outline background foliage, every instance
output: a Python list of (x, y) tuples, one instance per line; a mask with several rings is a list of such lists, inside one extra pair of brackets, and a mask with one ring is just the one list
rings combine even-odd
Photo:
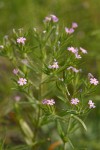
[[(100, 6), (100, 1), (98, 0), (90, 0), (92, 1), (86, 0), (8, 0), (0, 0), (0, 40), (2, 43), (2, 38), (6, 35), (7, 35), (11, 32), (13, 28), (18, 29), (23, 27), (27, 30), (31, 27), (36, 27), (41, 28), (44, 17), (48, 15), (49, 14), (54, 14), (58, 16), (59, 17), (61, 26), (65, 26), (69, 25), (74, 21), (78, 23), (79, 25), (78, 32), (77, 30), (76, 35), (77, 39), (75, 40), (76, 44), (83, 47), (88, 50), (89, 54), (85, 57), (86, 67), (85, 74), (87, 74), (89, 70), (92, 74), (93, 74), (100, 79), (100, 55), (99, 51), (100, 43), (100, 27), (99, 29), (100, 23), (100, 18), (99, 20), (100, 12), (99, 10)], [(1, 106), (0, 113), (0, 133), (1, 139), (6, 137), (6, 143), (9, 144), (16, 145), (16, 143), (20, 144), (24, 142), (20, 140), (19, 141), (20, 132), (16, 125), (15, 117), (13, 113), (12, 112), (12, 105), (13, 101), (11, 97), (12, 93), (11, 88), (12, 82), (10, 77), (12, 73), (12, 69), (13, 67), (9, 61), (4, 58), (0, 58), (0, 108)], [(82, 134), (78, 131), (77, 132), (77, 137), (75, 140), (73, 136), (74, 143), (76, 143), (78, 138), (78, 143), (81, 147), (81, 145), (88, 146), (88, 149), (93, 150), (98, 150), (100, 149), (100, 145), (98, 141), (99, 141), (100, 137), (99, 133), (100, 129), (100, 122), (99, 118), (100, 114), (100, 95), (99, 90), (100, 92), (100, 86), (99, 86), (92, 99), (94, 99), (96, 103), (96, 109), (92, 111), (87, 120), (86, 121), (87, 127), (88, 125), (88, 131), (85, 133), (84, 131)], [(81, 134), (81, 138), (80, 139), (80, 134)]]

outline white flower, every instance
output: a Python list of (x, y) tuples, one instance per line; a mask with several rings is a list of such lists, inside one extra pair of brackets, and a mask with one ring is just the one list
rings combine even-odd
[(53, 64), (48, 66), (48, 68), (53, 69), (58, 69), (59, 67), (58, 63), (55, 59), (53, 63)]
[(0, 45), (0, 49), (3, 49), (5, 47), (2, 45)]
[(88, 105), (89, 103), (89, 108), (92, 109), (90, 108), (95, 108), (96, 107), (94, 103), (93, 104), (92, 100), (89, 100)]
[(27, 84), (27, 80), (24, 78), (19, 78), (18, 83), (21, 87), (22, 86), (26, 84)]
[(87, 50), (86, 50), (81, 47), (80, 48), (80, 49), (83, 54), (87, 54)]

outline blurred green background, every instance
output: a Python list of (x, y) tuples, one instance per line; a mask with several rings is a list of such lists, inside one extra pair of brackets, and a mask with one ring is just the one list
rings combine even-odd
[[(68, 26), (73, 22), (77, 22), (79, 26), (78, 29), (75, 34), (76, 34), (76, 45), (81, 46), (86, 49), (88, 50), (88, 54), (85, 58), (85, 62), (84, 69), (86, 75), (89, 71), (90, 72), (96, 77), (100, 80), (100, 0), (0, 0), (0, 44), (2, 44), (2, 38), (6, 35), (7, 35), (11, 32), (13, 28), (17, 29), (22, 28), (28, 29), (31, 27), (37, 27), (41, 28), (43, 25), (43, 21), (44, 17), (50, 14), (54, 14), (59, 18), (60, 22), (60, 26)], [(10, 62), (4, 58), (0, 58), (0, 108), (1, 106), (0, 113), (0, 134), (1, 138), (6, 136), (11, 137), (16, 131), (16, 129), (9, 120), (10, 120), (8, 114), (12, 109), (11, 92), (12, 94), (11, 87), (12, 82), (11, 79), (10, 80), (12, 66)], [(77, 136), (76, 140), (73, 136), (74, 143), (77, 142), (80, 147), (88, 147), (89, 150), (100, 150), (100, 91), (100, 86), (99, 86), (94, 94), (92, 99), (95, 101), (96, 105), (97, 106), (95, 110), (93, 110), (86, 120), (86, 125), (88, 126), (88, 130), (87, 133), (82, 132), (82, 135), (81, 133), (77, 133), (76, 138)], [(12, 138), (8, 138), (8, 144), (10, 139), (10, 142), (14, 141), (14, 136), (12, 141)]]

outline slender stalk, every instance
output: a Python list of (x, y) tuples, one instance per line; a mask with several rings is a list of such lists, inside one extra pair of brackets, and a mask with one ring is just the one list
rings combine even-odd
[(68, 140), (72, 148), (75, 149), (70, 139), (68, 137)]
[[(38, 107), (36, 119), (35, 129), (34, 138), (35, 142), (37, 139), (39, 127), (39, 121), (41, 114), (40, 105), (38, 105)], [(41, 68), (40, 81), (38, 93), (38, 100), (41, 101), (42, 100), (43, 86), (42, 82), (44, 78), (44, 74), (43, 73)], [(41, 67), (42, 69), (44, 64), (43, 63), (45, 58), (46, 58), (46, 53), (45, 55), (43, 54), (43, 50), (41, 46), (40, 46), (42, 58), (41, 63), (42, 61)], [(32, 147), (32, 150), (37, 150), (37, 145), (36, 145)], [(45, 57), (42, 56), (44, 55)], [(41, 44), (40, 43), (40, 45), (41, 45)]]
[(71, 115), (70, 115), (68, 123), (67, 132), (67, 136), (69, 133), (70, 126), (71, 120)]
[(66, 143), (64, 143), (63, 150), (66, 150)]

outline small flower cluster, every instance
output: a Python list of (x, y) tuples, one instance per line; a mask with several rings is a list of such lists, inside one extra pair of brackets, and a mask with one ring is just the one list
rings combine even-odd
[(90, 81), (90, 84), (97, 85), (99, 84), (99, 81), (95, 78), (94, 77), (91, 73), (88, 73), (88, 77)]
[[(79, 99), (77, 98), (72, 98), (71, 101), (72, 106), (73, 105), (77, 105), (79, 103)], [(89, 100), (88, 105), (89, 103), (89, 106), (90, 110), (91, 108), (95, 108), (96, 107), (94, 103), (93, 104), (92, 100)]]
[(14, 98), (16, 102), (19, 102), (21, 99), (22, 98), (18, 95), (17, 94)]
[(24, 45), (26, 40), (26, 38), (24, 37), (20, 37), (18, 38), (17, 39), (17, 43)]
[(13, 74), (17, 75), (19, 71), (19, 70), (15, 68), (14, 70), (13, 68)]
[(78, 25), (75, 21), (74, 23), (73, 21), (72, 26), (71, 28), (65, 27), (65, 32), (68, 34), (72, 34), (75, 30), (76, 27), (77, 29)]
[(20, 86), (26, 85), (27, 83), (27, 79), (23, 78), (19, 78), (18, 83)]
[(96, 107), (94, 103), (93, 104), (92, 100), (89, 100), (88, 105), (89, 103), (89, 108), (92, 109), (90, 108), (95, 108)]
[(53, 64), (48, 66), (48, 68), (53, 69), (58, 69), (59, 67), (58, 62), (56, 60), (55, 58)]
[(80, 48), (78, 51), (78, 48), (75, 48), (71, 46), (72, 47), (68, 47), (67, 50), (75, 54), (75, 58), (79, 59), (82, 58), (81, 55), (78, 54), (79, 51), (80, 50), (83, 54), (87, 54), (87, 51), (81, 47)]
[(81, 70), (79, 68), (79, 70), (71, 66), (67, 68), (67, 70), (71, 70), (76, 73), (80, 72)]
[(67, 50), (70, 51), (75, 54), (78, 52), (78, 48), (75, 48), (71, 46), (70, 48), (69, 46)]
[(51, 105), (51, 106), (55, 104), (55, 103), (54, 99), (49, 99), (51, 100), (47, 99), (44, 99), (42, 102), (42, 104)]
[(90, 78), (90, 83), (95, 85), (99, 84), (99, 81), (95, 78)]
[[(21, 86), (22, 86), (27, 84), (27, 79), (23, 78), (18, 78), (20, 79), (16, 82)], [(16, 67), (14, 70), (13, 68), (13, 73), (14, 75), (18, 75), (19, 71)]]
[(46, 17), (45, 16), (44, 22), (50, 22), (50, 21), (54, 22), (58, 22), (59, 19), (54, 15), (52, 14), (50, 15)]
[(72, 98), (71, 100), (71, 104), (76, 105), (79, 103), (79, 99), (77, 98)]

